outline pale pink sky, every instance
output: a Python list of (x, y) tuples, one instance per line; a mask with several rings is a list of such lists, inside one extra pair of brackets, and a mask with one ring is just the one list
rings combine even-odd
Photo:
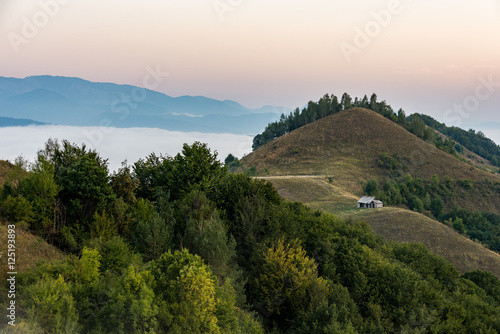
[[(158, 67), (171, 74), (157, 90), (172, 96), (187, 95), (202, 95), (218, 99), (231, 99), (250, 107), (259, 107), (266, 104), (293, 107), (302, 106), (326, 93), (360, 95), (376, 93), (396, 108), (402, 107), (407, 113), (420, 112), (432, 115), (440, 121), (457, 122), (460, 117), (460, 126), (485, 122), (500, 122), (500, 4), (498, 0), (455, 1), (445, 0), (356, 0), (352, 1), (312, 0), (82, 0), (4, 0), (0, 6), (0, 76), (22, 77), (45, 74), (80, 77), (88, 80), (141, 85), (147, 66)], [(467, 113), (447, 112), (453, 106), (472, 101), (482, 80), (497, 82), (489, 92), (489, 96), (480, 100)], [(344, 53), (347, 44), (354, 52), (348, 58)], [(368, 33), (368, 37), (358, 36), (360, 30)], [(30, 24), (35, 24), (36, 32), (29, 29)]]

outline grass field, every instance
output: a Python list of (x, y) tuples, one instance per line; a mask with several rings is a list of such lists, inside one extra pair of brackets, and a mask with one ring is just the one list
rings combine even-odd
[[(56, 259), (63, 259), (65, 256), (63, 252), (51, 245), (41, 238), (33, 236), (32, 234), (18, 227), (15, 230), (15, 256), (16, 262), (14, 271), (21, 273), (34, 266), (38, 263), (44, 261), (50, 261)], [(8, 272), (14, 270), (9, 270), (7, 256), (8, 258), (8, 230), (6, 222), (0, 222), (0, 281), (5, 282)], [(5, 287), (5, 285), (1, 285), (2, 291)]]

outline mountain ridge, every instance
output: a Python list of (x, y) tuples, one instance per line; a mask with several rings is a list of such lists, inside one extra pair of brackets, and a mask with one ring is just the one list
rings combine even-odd
[(46, 123), (34, 121), (30, 119), (24, 119), (5, 117), (0, 117), (0, 128), (3, 127), (19, 126), (40, 125), (48, 125), (50, 124)]
[[(196, 131), (222, 133), (255, 134), (267, 123), (278, 118), (280, 113), (289, 111), (282, 107), (264, 106), (258, 109), (249, 109), (234, 101), (228, 100), (221, 101), (207, 97), (186, 95), (177, 97), (172, 97), (160, 92), (124, 84), (93, 82), (79, 78), (43, 75), (23, 78), (14, 78), (0, 77), (0, 116), (16, 118), (28, 118), (37, 121), (64, 125), (83, 126), (99, 126), (104, 118), (113, 120), (113, 126), (120, 127), (145, 126), (177, 131), (180, 123), (184, 131)], [(139, 123), (134, 119), (127, 119), (129, 115), (135, 115), (143, 118)], [(234, 117), (243, 117), (239, 122), (234, 120)], [(248, 122), (249, 115), (253, 118), (253, 122)], [(220, 116), (215, 119), (206, 116)]]

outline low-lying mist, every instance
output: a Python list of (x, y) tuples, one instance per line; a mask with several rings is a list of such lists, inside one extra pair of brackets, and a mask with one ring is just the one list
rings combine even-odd
[(31, 161), (35, 159), (37, 151), (41, 149), (49, 138), (61, 140), (65, 139), (80, 146), (84, 142), (87, 147), (98, 151), (102, 157), (109, 159), (109, 171), (117, 170), (121, 165), (122, 161), (127, 160), (131, 164), (153, 152), (157, 155), (161, 154), (174, 156), (180, 152), (184, 143), (191, 144), (196, 141), (207, 143), (210, 149), (218, 152), (218, 158), (222, 161), (230, 153), (240, 158), (244, 155), (251, 152), (252, 142), (252, 136), (229, 134), (219, 134), (192, 132), (181, 132), (147, 128), (110, 128), (58, 126), (43, 126), (13, 127), (0, 128), (0, 159), (12, 161), (20, 155)]

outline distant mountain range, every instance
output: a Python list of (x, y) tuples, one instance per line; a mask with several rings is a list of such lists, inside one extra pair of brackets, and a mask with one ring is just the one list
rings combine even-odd
[(0, 127), (24, 126), (35, 125), (47, 125), (48, 123), (39, 122), (28, 119), (21, 119), (6, 117), (0, 117)]
[[(32, 76), (23, 79), (0, 77), (0, 116), (7, 118), (24, 119), (17, 121), (9, 121), (15, 125), (38, 124), (36, 122), (78, 126), (148, 127), (170, 130), (244, 134), (255, 134), (261, 131), (267, 123), (277, 119), (281, 113), (289, 113), (289, 109), (281, 107), (265, 106), (259, 109), (248, 109), (236, 102), (228, 100), (221, 101), (201, 96), (190, 96), (172, 97), (162, 93), (133, 86), (92, 82), (77, 78), (50, 76)], [(5, 119), (0, 126), (11, 126)], [(28, 120), (33, 120), (30, 124)]]

